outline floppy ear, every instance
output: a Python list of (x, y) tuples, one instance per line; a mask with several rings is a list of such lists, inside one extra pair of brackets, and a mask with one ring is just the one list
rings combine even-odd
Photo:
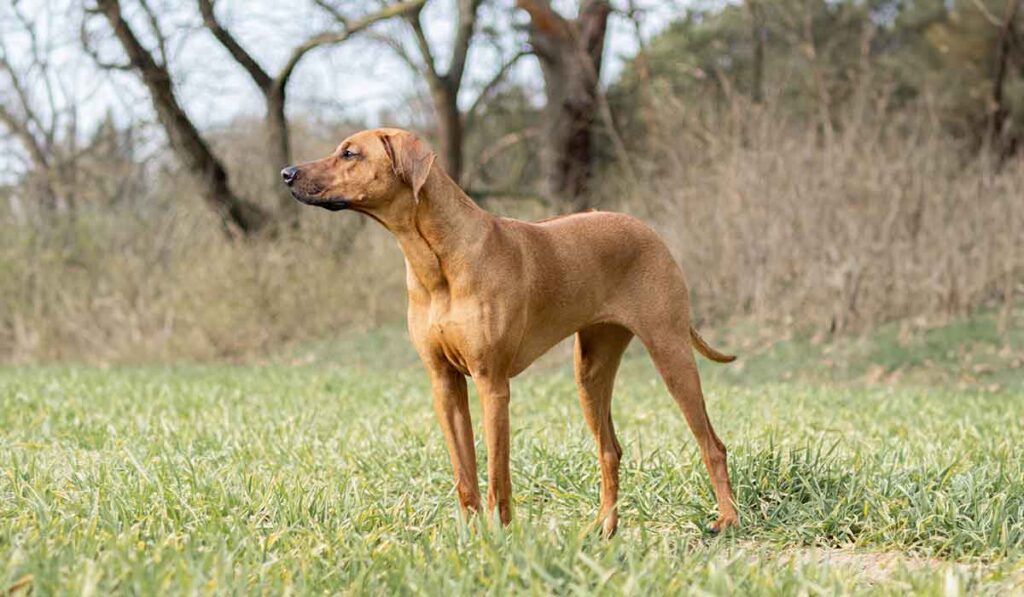
[(418, 203), (420, 190), (425, 183), (436, 156), (419, 138), (407, 131), (393, 135), (381, 134), (380, 138), (396, 175), (412, 189), (414, 198)]

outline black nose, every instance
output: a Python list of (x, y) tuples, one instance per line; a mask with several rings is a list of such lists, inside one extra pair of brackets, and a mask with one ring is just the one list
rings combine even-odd
[(296, 178), (298, 174), (298, 169), (294, 167), (287, 167), (281, 170), (281, 175), (284, 182), (289, 186), (293, 183)]

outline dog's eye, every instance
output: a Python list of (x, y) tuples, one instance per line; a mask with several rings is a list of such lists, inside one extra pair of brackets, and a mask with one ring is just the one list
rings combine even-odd
[(358, 157), (358, 154), (349, 149), (346, 149), (342, 151), (341, 157), (346, 160), (350, 160)]

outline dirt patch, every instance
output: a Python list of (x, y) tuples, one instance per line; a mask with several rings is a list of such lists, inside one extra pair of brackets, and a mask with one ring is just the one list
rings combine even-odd
[(785, 548), (775, 552), (765, 550), (764, 545), (758, 548), (750, 547), (758, 560), (772, 559), (783, 564), (814, 564), (828, 566), (855, 575), (869, 586), (884, 585), (898, 579), (901, 575), (942, 571), (946, 575), (947, 593), (956, 594), (957, 586), (970, 588), (987, 587), (997, 594), (1024, 594), (1024, 559), (992, 564), (978, 562), (960, 562), (896, 551), (874, 551), (852, 548), (797, 547)]
[(877, 552), (856, 550), (852, 548), (795, 548), (786, 551), (782, 556), (783, 561), (795, 561), (801, 563), (810, 562), (846, 569), (872, 583), (885, 581), (902, 571), (913, 572), (926, 569), (935, 569), (951, 565), (966, 571), (968, 566), (939, 559), (898, 552)]
[(979, 571), (978, 565), (962, 563), (897, 551), (874, 551), (859, 549), (852, 547), (832, 548), (822, 547), (789, 547), (777, 551), (767, 550), (762, 546), (748, 545), (756, 560), (772, 559), (781, 564), (818, 564), (840, 569), (856, 575), (868, 583), (873, 585), (889, 581), (903, 572), (913, 573), (924, 570), (934, 570), (952, 567), (955, 572), (962, 574)]

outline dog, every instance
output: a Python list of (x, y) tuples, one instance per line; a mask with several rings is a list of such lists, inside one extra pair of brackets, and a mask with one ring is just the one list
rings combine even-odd
[(708, 529), (716, 533), (739, 523), (727, 468), (726, 448), (715, 432), (707, 414), (693, 348), (717, 363), (735, 359), (712, 349), (690, 325), (689, 296), (683, 273), (658, 235), (640, 220), (620, 213), (590, 212), (557, 217), (533, 223), (498, 217), (478, 207), (438, 165), (427, 144), (408, 131), (384, 128), (360, 132), (346, 139), (326, 158), (283, 169), (280, 175), (297, 201), (330, 210), (353, 210), (376, 220), (394, 235), (405, 258), (408, 299), (408, 332), (431, 381), (433, 405), (446, 440), (463, 516), (481, 510), (466, 377), (472, 377), (481, 399), (488, 468), (487, 510), (506, 526), (511, 520), (509, 457), (509, 381), (565, 337), (575, 334), (575, 377), (585, 420), (596, 441), (601, 472), (600, 507), (597, 521), (606, 537), (616, 532), (621, 447), (616, 437), (610, 406), (614, 379), (624, 351), (634, 335), (644, 344), (697, 441), (716, 496), (719, 517)]

